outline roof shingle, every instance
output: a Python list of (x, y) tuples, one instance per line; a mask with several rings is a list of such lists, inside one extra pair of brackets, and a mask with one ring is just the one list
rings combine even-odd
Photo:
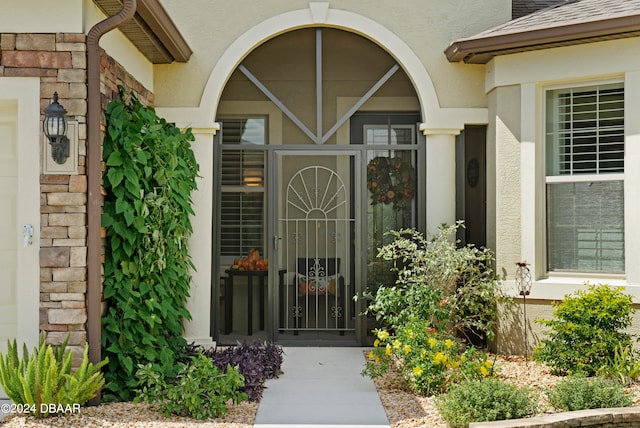
[(549, 7), (489, 29), (474, 36), (454, 41), (445, 52), (450, 61), (464, 60), (465, 62), (484, 63), (495, 55), (583, 43), (614, 38), (632, 37), (640, 35), (640, 0), (564, 0)]

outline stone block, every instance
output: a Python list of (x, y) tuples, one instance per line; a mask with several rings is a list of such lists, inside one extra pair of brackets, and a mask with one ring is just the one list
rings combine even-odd
[(48, 282), (52, 280), (52, 273), (50, 268), (42, 268), (41, 266), (40, 271), (40, 278), (41, 284), (45, 282)]
[(40, 188), (42, 192), (49, 193), (55, 193), (64, 192), (68, 191), (68, 185), (56, 184), (42, 184)]
[(40, 306), (41, 308), (52, 309), (60, 309), (62, 305), (61, 306), (61, 302), (57, 301), (52, 301), (48, 300), (50, 301), (42, 301), (40, 302)]
[(65, 308), (76, 309), (85, 308), (86, 304), (84, 300), (80, 301), (61, 301), (61, 308)]
[(56, 268), (61, 267), (68, 267), (70, 259), (70, 252), (69, 248), (58, 248), (53, 247), (49, 248), (40, 248), (40, 267), (52, 267)]
[(87, 247), (70, 247), (70, 253), (69, 266), (74, 267), (87, 267)]
[(65, 98), (69, 97), (69, 83), (51, 82), (43, 82), (40, 86), (40, 98), (52, 100), (54, 92), (57, 92), (60, 98)]
[(17, 34), (16, 41), (16, 49), (30, 51), (55, 51), (56, 41), (55, 34), (33, 34), (25, 33), (23, 34)]
[(82, 281), (77, 281), (79, 282), (71, 282), (67, 283), (67, 291), (71, 293), (86, 293), (86, 282)]
[[(57, 80), (60, 82), (74, 82), (81, 83), (86, 81), (86, 71), (83, 69), (75, 69), (71, 68), (72, 66), (70, 53), (66, 53), (69, 55), (69, 60), (68, 67), (64, 68), (60, 67), (58, 71)], [(66, 108), (66, 102), (64, 105)]]
[(86, 52), (86, 45), (87, 44), (83, 43), (63, 42), (60, 42), (56, 43), (56, 51), (82, 52)]
[(87, 85), (83, 83), (68, 83), (69, 87), (68, 98), (72, 98), (85, 99), (87, 98)]
[(86, 268), (73, 267), (75, 268), (53, 268), (52, 271), (53, 281), (82, 281), (86, 280)]
[(68, 228), (68, 237), (73, 239), (86, 238), (87, 235), (87, 231), (86, 227), (82, 226), (71, 226), (69, 227)]
[[(67, 326), (65, 325), (61, 325), (51, 324), (47, 322), (40, 325), (40, 330), (47, 331), (47, 332), (52, 331), (67, 331)], [(47, 316), (48, 318), (48, 313)]]
[(8, 33), (2, 33), (4, 34), (0, 34), (0, 50), (14, 50), (16, 46), (16, 34)]
[(86, 57), (86, 52), (71, 52), (72, 56), (72, 65), (74, 69), (85, 69), (87, 68)]
[(84, 322), (79, 324), (71, 324), (67, 325), (67, 330), (70, 331), (84, 331), (86, 330)]
[(6, 77), (57, 77), (58, 71), (57, 69), (49, 68), (28, 68), (20, 67), (16, 68), (12, 67), (4, 67), (3, 75)]
[(81, 293), (50, 293), (50, 300), (53, 301), (84, 301), (85, 299), (85, 295)]
[(79, 213), (65, 213), (61, 214), (53, 213), (49, 214), (48, 223), (49, 226), (86, 226), (86, 215)]
[(87, 318), (86, 309), (50, 309), (48, 312), (48, 318), (49, 324), (58, 325), (78, 324), (82, 324), (86, 322)]
[(43, 174), (41, 175), (40, 176), (40, 184), (49, 184), (60, 185), (65, 184), (65, 185), (69, 183), (70, 176), (68, 175), (60, 175), (56, 174), (48, 175)]
[(86, 35), (82, 33), (64, 33), (61, 40), (62, 42), (73, 43), (86, 43)]
[(40, 291), (50, 293), (66, 293), (68, 290), (68, 284), (65, 282), (42, 282), (40, 286)]
[(65, 213), (86, 213), (86, 205), (81, 205), (77, 206), (64, 206), (63, 208)]
[(77, 345), (84, 346), (86, 339), (86, 332), (82, 331), (75, 331), (73, 332), (49, 332), (46, 336), (46, 343), (53, 345), (61, 345), (69, 335), (68, 345), (72, 346)]
[[(14, 51), (2, 51), (2, 63), (5, 67), (24, 68), (57, 69), (69, 69), (72, 67), (71, 52), (55, 52), (33, 51), (23, 51), (18, 50)], [(63, 70), (58, 70), (58, 78), (60, 78), (60, 72)], [(78, 70), (83, 73), (85, 70)]]
[(48, 205), (53, 206), (80, 206), (86, 203), (86, 193), (49, 193), (47, 196), (47, 201)]
[(69, 99), (65, 101), (64, 106), (67, 110), (68, 114), (71, 116), (83, 116), (87, 114), (87, 103), (85, 99)]
[[(87, 138), (87, 129), (86, 124), (79, 124), (78, 129), (78, 136), (79, 140), (86, 140)], [(79, 153), (85, 156), (86, 152), (85, 144), (79, 144)]]
[(65, 212), (65, 207), (63, 206), (56, 206), (42, 205), (41, 208), (41, 213), (61, 213)]
[(68, 228), (60, 226), (61, 227), (41, 227), (41, 238), (65, 238), (69, 237), (68, 234)]
[(86, 243), (85, 239), (53, 239), (52, 242), (52, 246), (55, 247), (82, 247), (86, 245)]
[(41, 238), (40, 241), (40, 247), (44, 248), (45, 247), (51, 247), (52, 245), (52, 239), (48, 238)]

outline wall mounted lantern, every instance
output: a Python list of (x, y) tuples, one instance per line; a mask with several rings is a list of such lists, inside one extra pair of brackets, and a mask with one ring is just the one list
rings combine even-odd
[(67, 129), (67, 122), (65, 116), (67, 112), (63, 106), (58, 103), (58, 93), (54, 91), (53, 102), (44, 110), (45, 116), (43, 122), (43, 130), (51, 146), (51, 155), (54, 161), (59, 164), (64, 164), (69, 156), (69, 140), (66, 135)]

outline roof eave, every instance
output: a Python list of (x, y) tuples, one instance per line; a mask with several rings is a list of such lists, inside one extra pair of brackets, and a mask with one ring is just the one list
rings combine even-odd
[[(138, 0), (135, 14), (133, 18), (122, 24), (119, 28), (123, 35), (153, 64), (165, 64), (173, 62), (187, 62), (192, 54), (190, 47), (162, 5), (159, 0)], [(96, 5), (108, 16), (118, 12), (122, 7), (122, 0), (93, 0)]]
[(552, 44), (570, 45), (583, 43), (587, 40), (601, 37), (616, 38), (629, 37), (640, 30), (640, 15), (634, 15), (602, 20), (592, 21), (560, 26), (541, 28), (492, 36), (473, 37), (459, 40), (452, 42), (444, 52), (450, 62), (487, 63), (490, 59), (504, 51), (513, 50), (520, 51), (542, 49)]
[(154, 33), (177, 62), (187, 62), (193, 52), (167, 13), (158, 0), (139, 0), (138, 3), (137, 11)]

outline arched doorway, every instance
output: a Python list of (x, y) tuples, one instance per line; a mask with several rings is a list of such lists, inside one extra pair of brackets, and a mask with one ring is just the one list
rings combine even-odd
[[(364, 344), (370, 326), (362, 315), (363, 302), (355, 303), (353, 297), (374, 286), (380, 266), (373, 261), (385, 227), (415, 227), (423, 216), (419, 194), (424, 192), (420, 138), (417, 125), (421, 118), (418, 96), (409, 78), (391, 55), (375, 43), (353, 33), (336, 29), (315, 27), (291, 31), (267, 41), (247, 55), (228, 80), (220, 98), (216, 119), (222, 126), (216, 146), (217, 185), (214, 196), (214, 262), (222, 266), (221, 273), (237, 259), (256, 247), (270, 262), (265, 302), (246, 299), (259, 299), (260, 293), (249, 293), (249, 281), (233, 277), (233, 304), (226, 295), (217, 315), (217, 332), (220, 343), (233, 342), (250, 332), (278, 340), (301, 340), (328, 343)], [(302, 219), (293, 217), (291, 191), (295, 191), (296, 176), (302, 193), (293, 196), (301, 203), (306, 198), (334, 195), (336, 183), (341, 182), (343, 193), (340, 208), (311, 219), (304, 217), (304, 234), (297, 228), (293, 234), (287, 225)], [(342, 281), (334, 290), (310, 291), (300, 278), (308, 279), (310, 267), (326, 269), (326, 274)], [(316, 180), (314, 185), (300, 181), (304, 171), (322, 171), (336, 180)], [(371, 165), (382, 162), (403, 171), (371, 174)], [(384, 190), (372, 190), (371, 182), (385, 177), (391, 181)], [(259, 310), (246, 317), (248, 307), (261, 308), (263, 304), (267, 307), (262, 321)], [(298, 207), (298, 214), (317, 210)], [(409, 176), (400, 190), (398, 179)], [(329, 225), (343, 224), (329, 232)], [(213, 294), (223, 294), (219, 285)], [(318, 240), (319, 230), (327, 235)]]

